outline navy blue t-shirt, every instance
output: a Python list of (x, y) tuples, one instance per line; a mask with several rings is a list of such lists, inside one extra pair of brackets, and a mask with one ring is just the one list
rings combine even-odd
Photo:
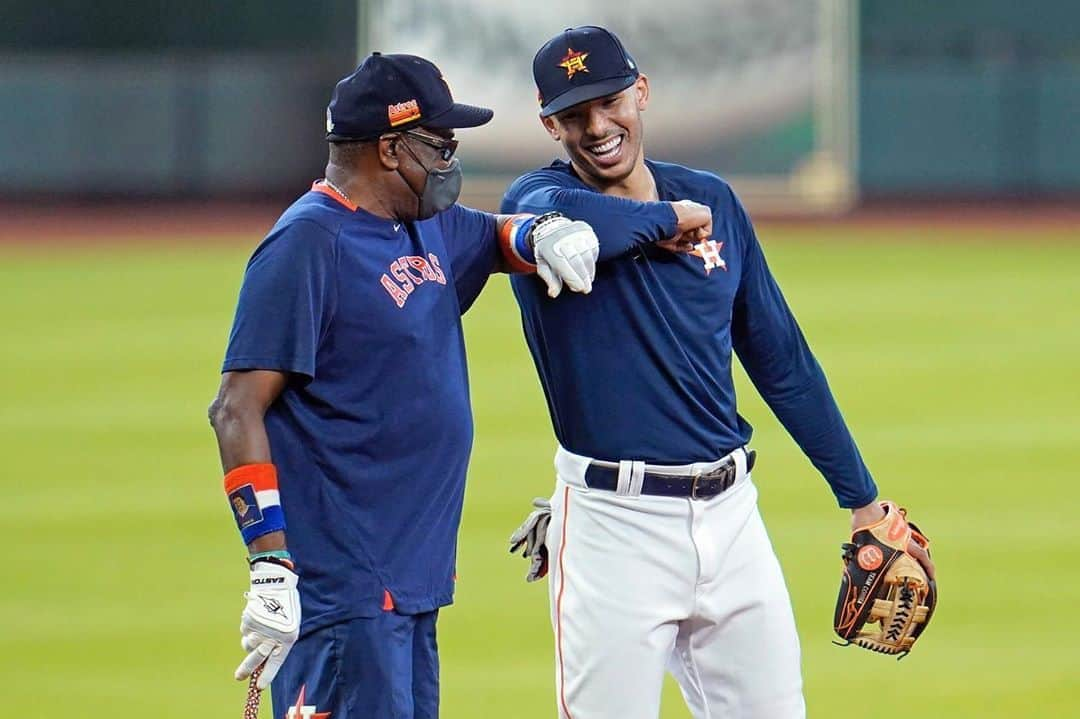
[(398, 611), (409, 614), (429, 611), (452, 602), (456, 544), (472, 430), (461, 316), (477, 297), (498, 260), (494, 216), (457, 205), (427, 221), (400, 224), (345, 205), (316, 186), (287, 210), (249, 259), (222, 371), (261, 369), (290, 373), (289, 385), (266, 413), (265, 424), (278, 474), (289, 549), (298, 564), (304, 633), (344, 619), (377, 615), (388, 590)]
[(732, 371), (732, 350), (737, 353), (752, 382), (792, 436), (825, 477), (842, 507), (862, 506), (876, 498), (876, 489), (818, 365), (770, 272), (748, 216), (728, 184), (715, 175), (670, 164), (648, 161), (662, 202), (689, 199), (713, 208), (714, 231), (711, 241), (698, 245), (694, 254), (674, 254), (651, 244), (672, 234), (644, 218), (661, 203), (639, 203), (600, 194), (579, 180), (568, 163), (559, 162), (521, 176), (506, 190), (502, 212), (558, 210), (592, 225), (603, 244), (632, 236), (638, 239), (631, 253), (599, 263), (591, 295), (565, 293), (550, 301), (535, 278), (513, 276), (511, 283), (521, 309), (525, 336), (539, 373), (558, 441), (569, 451), (595, 458), (673, 464), (712, 460), (750, 442), (752, 426), (737, 413)]

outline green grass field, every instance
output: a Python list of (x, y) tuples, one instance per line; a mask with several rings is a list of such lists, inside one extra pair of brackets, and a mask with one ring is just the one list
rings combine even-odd
[[(831, 616), (847, 519), (822, 481), (740, 376), (741, 411), (755, 425), (762, 507), (796, 604), (809, 710), (813, 717), (1071, 717), (1080, 698), (1079, 629), (1070, 614), (1080, 602), (1076, 557), (1080, 552), (1080, 325), (1077, 317), (1080, 246), (1059, 233), (913, 228), (906, 230), (775, 228), (761, 231), (771, 263), (825, 369), (883, 494), (901, 500), (934, 541), (941, 593), (939, 612), (914, 654), (901, 662), (831, 643)], [(41, 250), (0, 248), (0, 304), (3, 308), (0, 517), (9, 548), (0, 581), (0, 673), (7, 715), (51, 719), (240, 717), (245, 689), (230, 678), (240, 655), (237, 627), (246, 577), (242, 548), (220, 489), (220, 467), (204, 411), (212, 396), (241, 273), (253, 239), (224, 238), (220, 247), (181, 245)], [(550, 492), (553, 438), (505, 278), (496, 278), (466, 319), (477, 432), (460, 546), (458, 603), (441, 615), (443, 717), (554, 717), (552, 650), (544, 586), (524, 584), (525, 561), (507, 556), (504, 541), (534, 496)], [(663, 717), (688, 717), (674, 684), (668, 684)]]

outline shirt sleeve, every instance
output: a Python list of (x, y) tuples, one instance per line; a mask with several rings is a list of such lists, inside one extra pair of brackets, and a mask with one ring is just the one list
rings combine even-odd
[(557, 173), (538, 171), (522, 176), (511, 185), (503, 199), (500, 212), (505, 214), (524, 213), (540, 214), (557, 210), (572, 219), (585, 221), (592, 227), (599, 240), (601, 261), (618, 257), (639, 246), (660, 241), (674, 235), (677, 224), (676, 214), (668, 202), (645, 202), (607, 195), (591, 190), (565, 186)]
[(317, 376), (316, 352), (334, 314), (337, 293), (336, 286), (335, 234), (311, 220), (297, 220), (273, 231), (256, 250), (248, 264), (240, 291), (236, 312), (222, 371), (263, 369), (294, 373), (310, 380)]
[(742, 275), (733, 310), (732, 329), (733, 346), (750, 379), (779, 420), (829, 484), (841, 507), (854, 508), (870, 503), (877, 497), (877, 489), (832, 394), (823, 371), (810, 349), (768, 266), (749, 219), (739, 202), (735, 199), (736, 222), (744, 244)]
[(482, 290), (491, 274), (495, 270), (500, 254), (496, 233), (495, 215), (456, 204), (439, 215), (445, 247), (449, 253), (453, 279), (462, 315), (466, 312)]

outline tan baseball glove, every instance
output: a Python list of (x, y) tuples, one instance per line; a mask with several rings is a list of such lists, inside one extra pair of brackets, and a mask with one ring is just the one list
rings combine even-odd
[(907, 521), (905, 510), (886, 500), (880, 503), (887, 514), (875, 524), (854, 530), (850, 543), (843, 544), (843, 574), (834, 617), (834, 630), (845, 642), (844, 646), (852, 644), (881, 653), (905, 656), (931, 620), (937, 598), (936, 581), (929, 577), (922, 565), (908, 550), (911, 540), (928, 551), (929, 540), (912, 524)]

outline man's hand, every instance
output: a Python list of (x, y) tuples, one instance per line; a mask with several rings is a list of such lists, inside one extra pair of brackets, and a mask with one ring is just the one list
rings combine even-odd
[(573, 221), (559, 213), (538, 218), (530, 233), (539, 276), (547, 285), (549, 297), (555, 298), (561, 291), (564, 283), (573, 291), (587, 294), (591, 292), (599, 250), (599, 241), (591, 227), (583, 221)]
[[(885, 510), (881, 503), (875, 500), (874, 502), (852, 510), (852, 519), (851, 526), (853, 532), (875, 524), (885, 517)], [(907, 553), (917, 559), (931, 580), (936, 578), (934, 565), (926, 548), (913, 538), (907, 544)]]
[(522, 556), (532, 560), (526, 578), (528, 582), (533, 582), (545, 576), (548, 572), (548, 552), (546, 544), (546, 535), (551, 517), (551, 506), (549, 500), (545, 498), (534, 498), (533, 503), (534, 509), (512, 535), (509, 540), (509, 553), (515, 553), (524, 546)]
[(664, 249), (674, 252), (688, 252), (692, 250), (693, 245), (709, 238), (713, 233), (712, 216), (712, 211), (708, 206), (688, 200), (682, 200), (669, 203), (675, 212), (677, 220), (676, 233), (671, 238), (655, 243)]
[(257, 688), (261, 690), (270, 685), (298, 636), (301, 612), (299, 595), (297, 589), (298, 576), (282, 564), (260, 561), (251, 565), (251, 588), (245, 595), (247, 603), (242, 615), (241, 629), (243, 650), (249, 653), (235, 672), (235, 679), (240, 680), (248, 678), (256, 668), (265, 663), (263, 670), (257, 681)]

